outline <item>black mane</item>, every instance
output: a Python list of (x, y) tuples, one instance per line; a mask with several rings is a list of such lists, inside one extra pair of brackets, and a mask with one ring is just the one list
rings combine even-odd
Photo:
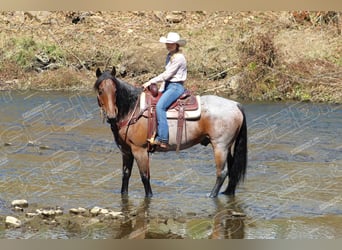
[(125, 117), (130, 111), (134, 109), (138, 97), (142, 91), (142, 89), (129, 84), (113, 76), (110, 71), (105, 71), (100, 75), (102, 76), (99, 76), (94, 85), (94, 90), (97, 91), (99, 90), (99, 87), (102, 81), (109, 79), (113, 81), (113, 84), (117, 85), (116, 86), (116, 103), (118, 110), (119, 113), (117, 118), (120, 120), (121, 119), (125, 118)]

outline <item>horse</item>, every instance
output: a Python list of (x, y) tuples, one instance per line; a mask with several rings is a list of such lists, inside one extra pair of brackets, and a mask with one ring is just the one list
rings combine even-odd
[[(198, 119), (188, 120), (185, 127), (186, 138), (182, 138), (179, 149), (183, 150), (198, 144), (206, 146), (210, 144), (212, 145), (216, 168), (216, 181), (210, 193), (209, 197), (217, 197), (218, 194), (227, 176), (230, 179), (225, 190), (222, 194), (234, 196), (237, 185), (245, 179), (247, 164), (247, 126), (245, 113), (242, 105), (238, 102), (214, 95), (205, 95), (200, 97), (201, 112)], [(143, 88), (132, 85), (116, 77), (116, 70), (114, 66), (111, 70), (106, 70), (103, 72), (97, 67), (96, 74), (97, 78), (93, 88), (97, 94), (97, 101), (104, 118), (110, 126), (114, 139), (122, 154), (122, 177), (121, 196), (128, 195), (128, 187), (133, 165), (135, 160), (139, 169), (140, 176), (145, 190), (145, 197), (152, 197), (153, 195), (150, 182), (149, 156), (147, 138), (148, 120), (141, 112), (139, 102)], [(169, 129), (169, 146), (167, 149), (157, 148), (155, 152), (175, 151), (177, 147), (176, 142), (177, 124), (177, 120), (168, 119)]]

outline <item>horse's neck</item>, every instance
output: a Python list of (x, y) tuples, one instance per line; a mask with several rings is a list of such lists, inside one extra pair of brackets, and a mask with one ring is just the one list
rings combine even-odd
[(142, 91), (138, 88), (134, 86), (122, 81), (118, 79), (117, 80), (119, 84), (119, 87), (116, 98), (117, 98), (117, 104), (119, 111), (120, 116), (119, 119), (124, 119), (134, 108), (139, 96), (141, 92)]

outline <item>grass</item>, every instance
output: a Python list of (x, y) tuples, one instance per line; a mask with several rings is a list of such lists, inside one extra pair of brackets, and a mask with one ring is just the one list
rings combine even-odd
[(34, 69), (34, 65), (37, 64), (38, 57), (42, 59), (46, 60), (46, 63), (60, 63), (64, 62), (64, 54), (62, 50), (55, 44), (49, 42), (41, 41), (37, 41), (34, 37), (24, 36), (20, 36), (18, 37), (13, 37), (8, 40), (6, 51), (4, 54), (4, 59), (7, 61), (18, 64), (23, 70), (29, 71)]

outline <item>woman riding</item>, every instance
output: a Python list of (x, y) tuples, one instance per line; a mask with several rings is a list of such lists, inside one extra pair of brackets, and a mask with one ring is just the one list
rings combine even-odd
[(162, 148), (167, 148), (169, 139), (169, 130), (167, 120), (166, 112), (169, 106), (183, 94), (184, 90), (184, 83), (187, 77), (187, 65), (185, 56), (181, 53), (180, 48), (186, 44), (186, 40), (180, 38), (180, 34), (173, 32), (169, 32), (167, 37), (161, 37), (159, 41), (166, 44), (166, 48), (168, 52), (166, 59), (165, 71), (159, 75), (153, 78), (147, 82), (143, 84), (143, 87), (146, 88), (152, 84), (156, 84), (160, 82), (163, 82), (159, 90), (163, 93), (156, 106), (157, 120), (158, 125), (157, 132), (157, 137), (148, 139), (151, 144), (160, 146)]

